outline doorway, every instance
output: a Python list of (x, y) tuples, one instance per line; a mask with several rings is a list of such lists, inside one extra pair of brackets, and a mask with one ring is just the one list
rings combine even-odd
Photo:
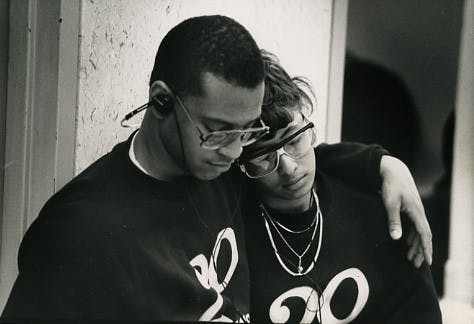
[(432, 272), (439, 297), (444, 295), (445, 269), (449, 249), (450, 203), (454, 121), (454, 114), (464, 1), (382, 1), (358, 0), (349, 2), (347, 32), (342, 132), (342, 140), (381, 144), (395, 156), (404, 161), (410, 168), (424, 202), (425, 208), (433, 233), (433, 259)]
[[(3, 218), (4, 182), (5, 156), (6, 121), (7, 93), (8, 63), (9, 37), (9, 0), (0, 1), (0, 165), (2, 166), (0, 169), (0, 225), (2, 224)], [(0, 232), (0, 243), (1, 241), (1, 230)]]

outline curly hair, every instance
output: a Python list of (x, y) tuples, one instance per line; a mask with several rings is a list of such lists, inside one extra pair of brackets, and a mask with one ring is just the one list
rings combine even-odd
[(185, 20), (170, 30), (162, 41), (157, 52), (153, 69), (150, 79), (150, 86), (157, 80), (162, 80), (175, 90), (190, 95), (203, 95), (202, 78), (203, 72), (209, 72), (234, 85), (252, 89), (259, 85), (264, 79), (263, 63), (260, 51), (255, 41), (247, 30), (233, 19), (218, 15), (195, 17)]
[(310, 95), (314, 98), (314, 94), (310, 82), (306, 79), (302, 77), (290, 77), (280, 64), (278, 58), (273, 54), (268, 51), (262, 49), (261, 51), (264, 64), (265, 78), (265, 88), (264, 101), (262, 107), (262, 119), (266, 125), (270, 126), (270, 132), (266, 137), (272, 137), (277, 130), (285, 127), (291, 122), (293, 118), (290, 110), (301, 111), (305, 111), (310, 114), (313, 110), (313, 104)]

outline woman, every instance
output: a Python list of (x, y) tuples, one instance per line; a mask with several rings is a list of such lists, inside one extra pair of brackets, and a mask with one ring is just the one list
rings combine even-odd
[[(365, 192), (349, 183), (325, 174), (325, 165), (318, 166), (317, 160), (327, 160), (324, 156), (324, 147), (313, 150), (316, 139), (313, 123), (306, 117), (311, 110), (310, 101), (300, 86), (306, 84), (300, 79), (291, 79), (272, 55), (266, 54), (265, 59), (267, 64), (266, 97), (271, 98), (263, 108), (262, 119), (272, 130), (269, 136), (246, 149), (240, 160), (240, 168), (252, 181), (254, 190), (251, 197), (258, 198), (257, 203), (248, 202), (246, 214), (247, 245), (251, 278), (251, 320), (257, 322), (370, 323), (441, 323), (441, 316), (430, 273), (426, 264), (419, 269), (413, 268), (403, 254), (407, 248), (400, 242), (393, 241), (384, 229), (386, 212), (379, 196)], [(418, 243), (416, 260), (423, 259)], [(410, 248), (409, 258), (413, 260), (414, 252)], [(407, 239), (413, 244), (413, 234)], [(347, 179), (347, 175), (341, 175), (341, 179)]]

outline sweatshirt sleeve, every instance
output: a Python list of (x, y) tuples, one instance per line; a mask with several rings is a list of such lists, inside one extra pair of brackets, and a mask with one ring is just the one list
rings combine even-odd
[(380, 168), (380, 162), (383, 155), (389, 153), (379, 145), (368, 145), (352, 142), (340, 142), (342, 143), (332, 144), (322, 143), (315, 148), (316, 160), (317, 168), (326, 173), (353, 185), (362, 190), (373, 192), (379, 190), (381, 185)]
[[(390, 242), (380, 245), (375, 257), (378, 261), (379, 267), (379, 275), (385, 283), (384, 286), (389, 287), (376, 308), (380, 318), (384, 320), (380, 323), (393, 324), (403, 323), (412, 324), (442, 324), (442, 318), (438, 300), (429, 268), (425, 263), (418, 269), (414, 268), (405, 257), (405, 253), (401, 253), (403, 242)], [(383, 245), (398, 245), (398, 249), (385, 249)]]
[[(380, 196), (371, 200), (368, 194), (359, 198), (369, 197), (368, 204), (361, 208), (358, 221), (361, 225), (358, 231), (364, 234), (358, 239), (366, 239), (368, 244), (359, 251), (369, 257), (371, 271), (367, 271), (367, 277), (372, 295), (375, 297), (367, 310), (370, 315), (370, 323), (393, 324), (442, 324), (441, 312), (429, 267), (425, 261), (420, 268), (415, 268), (406, 257), (409, 248), (405, 243), (408, 236), (407, 223), (403, 230), (404, 236), (399, 240), (395, 241), (390, 238), (387, 231), (383, 230), (386, 225), (384, 218), (379, 216), (385, 212)], [(370, 200), (377, 201), (374, 205)], [(365, 267), (362, 263), (361, 267)]]

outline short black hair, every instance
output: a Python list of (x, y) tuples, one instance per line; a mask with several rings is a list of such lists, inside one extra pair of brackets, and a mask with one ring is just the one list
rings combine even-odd
[(283, 68), (280, 64), (278, 58), (270, 52), (262, 49), (261, 51), (264, 64), (265, 78), (265, 86), (264, 99), (262, 107), (262, 119), (266, 125), (270, 126), (270, 132), (266, 138), (271, 138), (278, 129), (284, 128), (292, 121), (293, 117), (289, 110), (301, 111), (311, 115), (313, 108), (313, 104), (310, 95), (314, 97), (314, 94), (310, 82), (306, 79), (302, 77), (291, 77)]
[(163, 39), (157, 52), (153, 69), (150, 79), (150, 86), (157, 80), (164, 81), (172, 90), (189, 95), (203, 95), (202, 78), (203, 73), (209, 72), (234, 85), (252, 89), (262, 83), (264, 78), (263, 64), (260, 51), (255, 41), (248, 31), (240, 24), (231, 18), (219, 15), (193, 17), (185, 20), (170, 30)]

